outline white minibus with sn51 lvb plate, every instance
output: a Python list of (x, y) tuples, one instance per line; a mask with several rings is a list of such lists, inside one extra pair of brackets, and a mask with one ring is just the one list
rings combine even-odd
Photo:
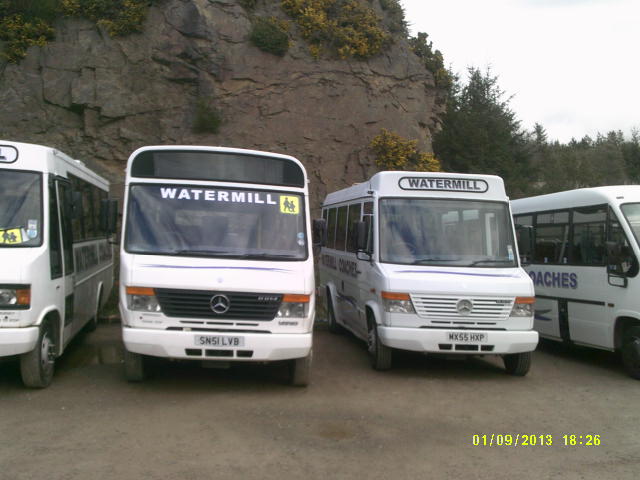
[(261, 362), (284, 361), (288, 364), (290, 383), (303, 386), (309, 382), (315, 299), (313, 260), (310, 250), (310, 229), (307, 178), (303, 165), (294, 157), (257, 151), (214, 147), (175, 146), (152, 146), (139, 149), (130, 156), (127, 168), (123, 238), (121, 251), (120, 308), (125, 349), (125, 372), (129, 380), (138, 381), (144, 378), (146, 357), (155, 357), (201, 361), (205, 366), (226, 367), (232, 362)]
[(531, 280), (520, 266), (509, 205), (502, 179), (496, 176), (413, 172), (380, 172), (366, 182), (327, 195), (322, 207), (323, 219), (315, 222), (324, 235), (320, 264), (321, 291), (326, 297), (330, 329), (335, 331), (343, 327), (367, 342), (373, 368), (382, 370), (391, 367), (393, 349), (442, 354), (465, 355), (502, 355), (507, 373), (524, 376), (529, 370), (532, 351), (537, 347), (538, 333), (532, 330), (534, 291)]
[(116, 202), (108, 199), (109, 183), (81, 163), (50, 147), (13, 142), (0, 141), (0, 266), (0, 357), (19, 355), (23, 383), (29, 387), (41, 388), (49, 385), (53, 377), (55, 359), (60, 356), (73, 337), (87, 324), (91, 329), (96, 327), (100, 308), (106, 302), (113, 285), (113, 248), (107, 237), (115, 230), (117, 207)]

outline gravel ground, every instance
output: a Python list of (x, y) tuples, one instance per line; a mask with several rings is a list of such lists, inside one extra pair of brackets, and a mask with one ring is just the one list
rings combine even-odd
[[(349, 335), (333, 335), (320, 325), (315, 332), (312, 386), (303, 389), (286, 386), (283, 365), (239, 365), (227, 370), (206, 369), (195, 363), (156, 362), (152, 378), (141, 384), (128, 384), (123, 377), (120, 326), (111, 322), (75, 339), (59, 362), (52, 387), (44, 390), (26, 390), (21, 384), (16, 362), (0, 363), (0, 480), (39, 479), (115, 479), (302, 478), (557, 478), (568, 479), (637, 478), (640, 464), (640, 412), (637, 405), (639, 382), (626, 377), (615, 354), (543, 343), (535, 354), (531, 373), (523, 378), (507, 376), (498, 358), (451, 360), (404, 353), (396, 354), (392, 371), (376, 372), (369, 367), (364, 345)], [(502, 434), (520, 435), (518, 446), (473, 446), (473, 435), (493, 435), (496, 444)], [(599, 446), (564, 446), (564, 435), (600, 435)], [(552, 435), (552, 445), (522, 446), (523, 435)]]

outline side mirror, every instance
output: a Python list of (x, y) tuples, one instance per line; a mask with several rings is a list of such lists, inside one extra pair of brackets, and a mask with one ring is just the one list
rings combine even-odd
[(105, 199), (101, 201), (100, 218), (100, 223), (101, 229), (109, 235), (115, 233), (117, 228), (118, 208), (118, 204), (117, 200), (111, 199)]
[(327, 224), (325, 219), (314, 219), (312, 227), (313, 241), (314, 246), (323, 246), (326, 244), (327, 230)]
[(367, 230), (365, 222), (359, 221), (355, 223), (356, 237), (356, 251), (365, 251), (367, 247)]
[(521, 264), (526, 265), (531, 263), (534, 247), (534, 226), (516, 225), (516, 233), (519, 253)]

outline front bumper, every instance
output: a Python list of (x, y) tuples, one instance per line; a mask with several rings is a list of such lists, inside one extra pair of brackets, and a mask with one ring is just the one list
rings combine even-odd
[(39, 327), (28, 327), (26, 328), (0, 328), (0, 357), (5, 356), (18, 355), (32, 351), (35, 347), (38, 340), (39, 332)]
[[(150, 356), (181, 359), (199, 360), (256, 361), (276, 361), (306, 357), (310, 353), (312, 345), (312, 333), (290, 334), (259, 334), (227, 332), (223, 334), (204, 332), (184, 332), (123, 327), (123, 339), (126, 349), (131, 352)], [(238, 348), (212, 347), (195, 346), (195, 336), (210, 335), (235, 336), (244, 338), (244, 346)], [(233, 356), (208, 356), (206, 349), (227, 350), (233, 350)], [(186, 350), (202, 349), (202, 355), (189, 355)], [(240, 357), (237, 351), (252, 352), (250, 357)]]
[[(532, 330), (528, 331), (463, 330), (449, 329), (430, 329), (390, 327), (378, 326), (378, 333), (382, 343), (389, 347), (405, 350), (424, 352), (431, 352), (472, 355), (493, 354), (508, 354), (534, 351), (538, 342), (538, 332)], [(449, 333), (482, 333), (487, 335), (487, 341), (481, 343), (467, 342), (457, 342), (449, 339)], [(474, 351), (473, 346), (478, 346)], [(485, 350), (481, 349), (484, 344)], [(488, 347), (492, 347), (489, 351)]]

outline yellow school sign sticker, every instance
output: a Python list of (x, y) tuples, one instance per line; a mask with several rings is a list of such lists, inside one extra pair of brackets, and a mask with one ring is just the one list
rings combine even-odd
[(282, 195), (280, 198), (280, 211), (281, 213), (298, 215), (300, 212), (300, 198), (293, 196), (286, 196)]
[(16, 229), (0, 230), (0, 244), (18, 244), (23, 243), (23, 239), (22, 232), (20, 228), (14, 228)]

